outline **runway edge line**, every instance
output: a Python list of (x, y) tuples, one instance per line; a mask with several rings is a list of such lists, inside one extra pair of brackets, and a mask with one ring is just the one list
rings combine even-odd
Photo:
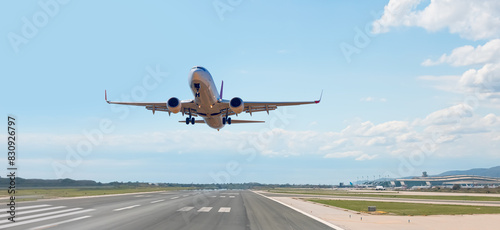
[(326, 225), (337, 230), (346, 230), (333, 224), (315, 216), (308, 214), (308, 213), (298, 209), (294, 207), (277, 200), (274, 199), (261, 194), (255, 191), (251, 191), (254, 192), (254, 193), (271, 200), (283, 205), (296, 211), (317, 221)]

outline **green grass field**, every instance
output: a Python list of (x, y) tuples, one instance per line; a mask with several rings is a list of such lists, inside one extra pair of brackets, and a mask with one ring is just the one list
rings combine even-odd
[[(99, 195), (121, 194), (130, 193), (145, 192), (164, 191), (168, 191), (190, 189), (194, 188), (172, 187), (105, 187), (103, 188), (54, 188), (42, 189), (44, 188), (36, 189), (20, 189), (16, 190), (16, 201), (27, 201), (32, 200), (53, 198), (62, 197), (96, 196)], [(8, 196), (6, 191), (1, 195)]]
[(449, 215), (472, 214), (495, 214), (500, 213), (500, 207), (473, 206), (459, 205), (424, 204), (394, 202), (357, 201), (337, 200), (308, 199), (310, 201), (328, 205), (360, 212), (367, 212), (369, 206), (376, 206), (377, 211), (387, 212), (387, 214), (400, 215)]
[(474, 196), (450, 196), (442, 195), (444, 196), (437, 195), (429, 196), (424, 194), (420, 195), (400, 195), (396, 192), (385, 192), (377, 193), (372, 192), (368, 193), (359, 192), (353, 192), (333, 190), (283, 190), (268, 190), (271, 192), (293, 194), (318, 195), (346, 196), (363, 197), (393, 198), (416, 199), (421, 199), (444, 200), (453, 200), (476, 201), (500, 201), (500, 197)]

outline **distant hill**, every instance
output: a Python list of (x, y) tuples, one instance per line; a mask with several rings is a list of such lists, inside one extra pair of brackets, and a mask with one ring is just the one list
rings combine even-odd
[(461, 175), (474, 175), (479, 176), (496, 177), (500, 177), (500, 166), (495, 166), (497, 167), (487, 168), (478, 168), (466, 170), (457, 170), (449, 171), (442, 173), (436, 176), (442, 176)]

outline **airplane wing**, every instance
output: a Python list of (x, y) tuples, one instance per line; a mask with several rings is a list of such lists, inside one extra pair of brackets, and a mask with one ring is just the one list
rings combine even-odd
[[(157, 111), (166, 112), (171, 113), (167, 106), (167, 102), (123, 102), (111, 101), (107, 100), (107, 93), (105, 90), (105, 99), (108, 104), (132, 105), (135, 106), (143, 106), (148, 110), (152, 110), (153, 114)], [(194, 100), (190, 99), (192, 100), (181, 100), (180, 102), (182, 106), (181, 111), (183, 114), (187, 114), (191, 113), (192, 116), (198, 116), (195, 105)]]
[[(287, 106), (301, 105), (308, 104), (316, 104), (320, 103), (322, 96), (322, 92), (319, 100), (311, 101), (307, 101), (285, 102), (264, 102), (248, 101), (244, 101), (244, 107), (243, 112), (249, 113), (251, 115), (255, 112), (259, 112), (266, 111), (269, 115), (269, 111), (276, 110), (278, 107)], [(225, 109), (220, 113), (225, 114), (229, 115), (227, 116), (235, 115), (235, 113), (230, 109), (229, 104), (230, 100), (222, 100), (222, 102), (220, 102), (225, 104)]]

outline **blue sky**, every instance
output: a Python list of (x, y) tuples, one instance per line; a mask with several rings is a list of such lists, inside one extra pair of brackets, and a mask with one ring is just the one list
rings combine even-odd
[[(433, 175), (447, 170), (497, 166), (500, 159), (500, 23), (500, 5), (494, 1), (459, 1), (452, 5), (444, 1), (279, 1), (244, 0), (238, 1), (150, 1), (144, 2), (39, 0), (41, 1), (3, 2), (0, 8), (0, 32), (4, 38), (0, 43), (0, 72), (3, 82), (1, 110), (3, 115), (14, 114), (18, 119), (18, 154), (19, 176), (27, 178), (58, 178), (91, 179), (99, 181), (131, 181), (199, 183), (238, 182), (335, 184), (370, 177), (419, 175), (423, 170)], [(244, 100), (316, 100), (324, 89), (322, 103), (315, 105), (281, 108), (269, 114), (240, 115), (244, 119), (266, 120), (266, 124), (229, 126), (218, 132), (203, 125), (188, 126), (177, 122), (184, 119), (180, 114), (151, 113), (140, 107), (115, 107), (104, 102), (104, 89), (111, 100), (164, 101), (173, 96), (183, 99), (192, 98), (187, 82), (189, 69), (196, 65), (206, 66), (218, 84), (224, 79), (224, 98), (240, 97)]]

